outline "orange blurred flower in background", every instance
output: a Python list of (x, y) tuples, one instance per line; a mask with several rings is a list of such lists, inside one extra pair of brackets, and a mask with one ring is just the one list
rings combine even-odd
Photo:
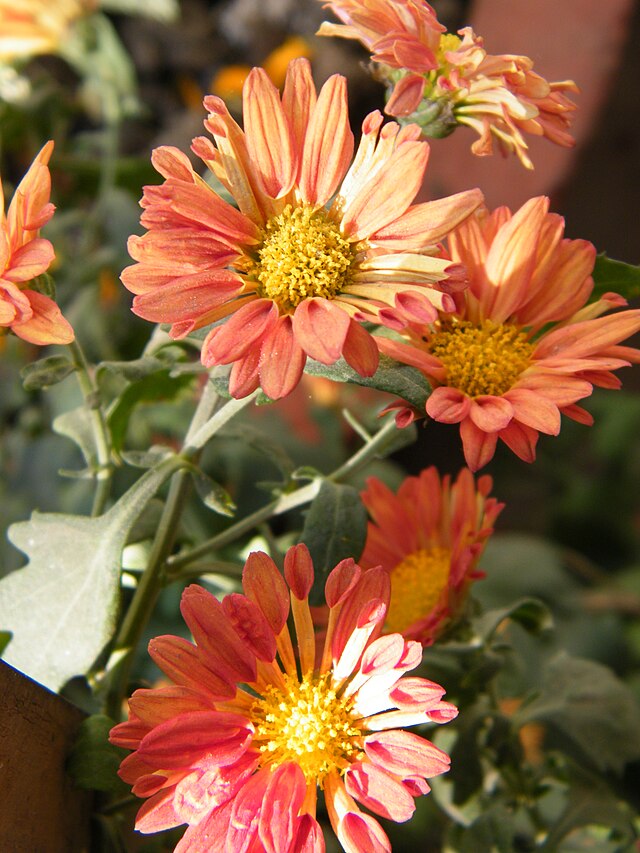
[(362, 376), (371, 376), (379, 364), (376, 343), (360, 322), (398, 322), (398, 318), (435, 319), (438, 308), (454, 305), (449, 291), (463, 286), (461, 268), (442, 256), (435, 244), (477, 207), (483, 197), (477, 189), (436, 201), (412, 204), (421, 186), (429, 151), (416, 126), (383, 125), (378, 111), (366, 117), (360, 144), (353, 158), (354, 141), (347, 115), (346, 82), (340, 75), (331, 76), (317, 96), (308, 61), (301, 59), (290, 64), (282, 97), (262, 69), (253, 69), (244, 86), (244, 132), (218, 96), (204, 99), (210, 114), (205, 125), (216, 141), (198, 137), (192, 146), (237, 203), (239, 210), (220, 197), (193, 169), (186, 155), (174, 148), (158, 148), (153, 155), (153, 164), (166, 179), (163, 185), (144, 188), (142, 223), (149, 233), (129, 238), (129, 252), (138, 263), (123, 270), (122, 281), (135, 295), (132, 311), (147, 320), (171, 324), (174, 339), (228, 317), (208, 333), (201, 350), (204, 365), (231, 364), (230, 391), (234, 397), (244, 397), (260, 386), (273, 400), (288, 395), (299, 382), (307, 356), (331, 365), (341, 356)]
[(51, 140), (42, 148), (17, 188), (5, 216), (2, 189), (0, 184), (0, 209), (2, 217), (0, 228), (0, 329), (10, 329), (16, 336), (36, 345), (67, 344), (74, 340), (73, 330), (52, 299), (26, 286), (36, 277), (46, 272), (54, 257), (54, 250), (50, 241), (39, 237), (39, 229), (50, 220), (56, 208), (49, 202), (51, 186), (48, 164), (54, 144)]
[[(409, 819), (415, 810), (414, 799), (430, 791), (426, 779), (449, 770), (449, 757), (428, 740), (404, 728), (429, 722), (446, 724), (458, 711), (442, 698), (444, 689), (430, 680), (404, 675), (422, 662), (422, 646), (397, 634), (380, 636), (389, 598), (389, 578), (382, 568), (364, 572), (350, 559), (342, 561), (328, 576), (325, 588), (329, 617), (324, 647), (317, 652), (308, 599), (314, 573), (308, 549), (302, 544), (289, 549), (284, 560), (284, 578), (266, 553), (250, 553), (243, 572), (244, 595), (235, 593), (219, 601), (202, 587), (191, 585), (183, 592), (181, 610), (196, 643), (171, 635), (151, 640), (149, 653), (174, 684), (165, 687), (137, 690), (130, 699), (129, 719), (111, 729), (111, 742), (135, 751), (122, 762), (120, 774), (138, 796), (148, 798), (138, 813), (136, 828), (146, 834), (185, 824), (189, 825), (175, 852), (214, 850), (324, 851), (323, 831), (316, 819), (318, 788), (323, 792), (329, 820), (344, 851), (390, 851), (389, 840), (377, 819), (359, 809), (356, 799), (372, 813), (400, 823)], [(289, 613), (296, 637), (297, 656), (288, 624)]]
[[(596, 251), (588, 241), (564, 239), (564, 218), (548, 212), (549, 200), (540, 196), (527, 202), (514, 214), (504, 206), (491, 213), (483, 207), (448, 237), (452, 258), (465, 265), (469, 273), (469, 288), (456, 296), (457, 310), (430, 324), (409, 324), (403, 332), (411, 344), (379, 339), (379, 345), (385, 353), (423, 370), (435, 388), (426, 403), (427, 416), (444, 423), (459, 424), (466, 462), (473, 471), (483, 466), (492, 458), (499, 438), (523, 461), (533, 462), (539, 433), (558, 435), (563, 415), (589, 425), (593, 418), (575, 402), (591, 395), (594, 386), (617, 389), (621, 383), (612, 371), (640, 361), (640, 350), (618, 344), (640, 329), (640, 310), (627, 310), (601, 317), (606, 311), (628, 304), (619, 294), (608, 293), (598, 300), (586, 305), (593, 288), (592, 274)], [(413, 416), (405, 410), (399, 414), (399, 423), (407, 423)]]
[(98, 8), (96, 0), (0, 0), (0, 62), (8, 62), (38, 54), (55, 53), (67, 37), (69, 29), (76, 20)]
[(407, 639), (415, 639), (424, 644), (431, 644), (460, 612), (472, 581), (484, 576), (477, 564), (494, 524), (504, 505), (489, 495), (492, 487), (492, 479), (485, 475), (476, 482), (468, 469), (462, 469), (453, 484), (449, 475), (441, 478), (434, 466), (422, 471), (418, 477), (406, 477), (395, 494), (377, 478), (370, 477), (361, 496), (370, 516), (366, 544), (359, 563), (366, 569), (381, 566), (389, 573), (391, 581), (391, 597), (384, 630), (400, 632)]
[(386, 82), (390, 92), (386, 113), (418, 123), (428, 137), (445, 137), (461, 124), (471, 127), (481, 136), (471, 147), (474, 154), (481, 156), (492, 154), (494, 138), (504, 152), (515, 152), (525, 168), (533, 168), (524, 133), (545, 137), (559, 145), (569, 148), (576, 143), (568, 132), (576, 106), (565, 93), (578, 91), (574, 81), (549, 82), (533, 71), (533, 61), (525, 56), (487, 54), (482, 41), (469, 26), (459, 31), (459, 36), (446, 33), (429, 4), (418, 0), (388, 0), (381, 2), (366, 0), (336, 0), (324, 4), (343, 21), (343, 26), (324, 22), (317, 34), (329, 36), (334, 35), (358, 40), (371, 51), (373, 60), (380, 65), (376, 75)]

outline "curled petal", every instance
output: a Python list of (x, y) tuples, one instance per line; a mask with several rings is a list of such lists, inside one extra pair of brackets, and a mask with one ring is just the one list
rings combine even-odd
[(292, 319), (293, 329), (296, 340), (299, 344), (310, 357), (324, 364), (332, 364), (341, 356), (351, 320), (347, 313), (331, 301), (320, 298), (304, 299), (297, 307)]
[(374, 338), (355, 320), (351, 318), (343, 347), (342, 354), (347, 363), (363, 377), (369, 377), (374, 375), (378, 367), (379, 361), (379, 352)]
[(428, 399), (426, 405), (426, 413), (435, 420), (444, 423), (457, 423), (462, 421), (468, 416), (471, 405), (471, 399), (458, 390), (442, 386), (435, 389)]
[(476, 426), (483, 431), (493, 433), (505, 428), (514, 416), (514, 409), (507, 398), (486, 395), (472, 398), (469, 410), (469, 417)]

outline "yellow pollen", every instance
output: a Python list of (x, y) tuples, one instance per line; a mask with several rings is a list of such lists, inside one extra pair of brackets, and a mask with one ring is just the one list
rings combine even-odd
[(391, 598), (386, 620), (385, 630), (392, 633), (397, 632), (401, 633), (418, 620), (428, 616), (438, 602), (442, 593), (449, 581), (450, 563), (450, 553), (448, 549), (439, 547), (421, 549), (406, 556), (391, 572)]
[(467, 321), (462, 321), (443, 326), (429, 341), (429, 351), (443, 363), (447, 372), (446, 384), (472, 397), (483, 395), (500, 396), (511, 388), (525, 369), (529, 366), (534, 348), (523, 331), (512, 325), (502, 325), (486, 319), (480, 326)]
[(261, 765), (275, 767), (287, 761), (295, 762), (300, 766), (308, 782), (317, 783), (321, 788), (324, 777), (333, 769), (344, 770), (361, 750), (356, 741), (362, 734), (355, 724), (352, 700), (338, 698), (330, 683), (330, 676), (305, 676), (302, 681), (285, 674), (286, 692), (271, 685), (266, 688), (264, 697), (255, 702), (251, 710), (251, 717), (255, 727), (254, 744), (261, 752)]
[(444, 54), (450, 51), (456, 51), (459, 47), (461, 43), (461, 39), (455, 35), (447, 33), (441, 36), (437, 51), (437, 58), (439, 66), (443, 66), (447, 64)]
[(349, 281), (351, 267), (355, 258), (355, 251), (352, 245), (341, 233), (336, 223), (331, 220), (324, 208), (316, 209), (308, 205), (293, 208), (288, 204), (281, 214), (272, 218), (265, 226), (263, 242), (258, 250), (258, 260), (249, 276), (258, 281), (257, 291), (261, 297), (273, 299), (283, 313), (291, 313), (303, 299), (315, 297), (334, 298)]

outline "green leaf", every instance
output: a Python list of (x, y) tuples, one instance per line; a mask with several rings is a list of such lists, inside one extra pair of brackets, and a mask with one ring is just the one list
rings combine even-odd
[(223, 435), (227, 438), (240, 439), (245, 444), (266, 455), (275, 466), (280, 470), (288, 481), (291, 477), (295, 466), (289, 455), (280, 443), (259, 429), (249, 424), (240, 424), (233, 422), (225, 427)]
[(10, 642), (12, 638), (12, 633), (9, 631), (0, 630), (0, 658)]
[(8, 663), (53, 690), (58, 690), (73, 676), (86, 673), (113, 635), (119, 602), (119, 580), (122, 551), (131, 527), (160, 486), (182, 463), (175, 457), (156, 469), (148, 472), (105, 514), (96, 518), (49, 513), (33, 513), (31, 520), (11, 525), (8, 538), (30, 558), (27, 565), (0, 579), (0, 627), (14, 633), (5, 658)]
[(55, 301), (56, 297), (56, 290), (55, 281), (51, 275), (45, 272), (37, 276), (29, 282), (29, 289), (37, 292)]
[(517, 849), (513, 843), (516, 832), (513, 813), (503, 805), (498, 804), (485, 811), (468, 827), (456, 829), (451, 840), (455, 845), (456, 853), (514, 853)]
[(135, 382), (161, 370), (167, 371), (167, 365), (166, 361), (150, 356), (140, 358), (129, 361), (104, 361), (99, 364), (97, 368), (98, 373), (105, 371), (119, 375), (131, 382)]
[(227, 490), (203, 472), (199, 470), (194, 470), (193, 475), (194, 483), (198, 494), (205, 506), (219, 514), (233, 517), (237, 508)]
[(121, 453), (121, 457), (126, 464), (136, 468), (147, 469), (151, 468), (170, 456), (174, 455), (174, 451), (167, 447), (159, 445), (154, 445), (146, 451), (130, 451)]
[(640, 758), (640, 710), (633, 694), (607, 667), (590, 660), (572, 657), (562, 652), (549, 661), (543, 674), (540, 693), (531, 701), (522, 705), (513, 718), (514, 725), (521, 726), (529, 722), (538, 721), (548, 726), (564, 748), (579, 760), (602, 771), (611, 770), (620, 774), (626, 763)]
[(318, 494), (307, 511), (301, 539), (308, 546), (314, 564), (315, 574), (314, 586), (310, 594), (310, 602), (314, 605), (324, 602), (324, 585), (327, 576), (337, 563), (350, 556), (357, 560), (362, 552), (366, 540), (367, 520), (366, 511), (357, 491), (354, 487), (325, 480), (322, 483)]
[(168, 370), (153, 373), (128, 386), (122, 393), (109, 413), (108, 424), (111, 432), (113, 448), (117, 453), (121, 450), (125, 440), (127, 428), (132, 411), (140, 403), (174, 399), (187, 387), (191, 384), (192, 378), (188, 376), (172, 377)]
[(108, 739), (109, 733), (115, 722), (105, 715), (97, 714), (87, 718), (81, 723), (76, 740), (69, 755), (66, 769), (78, 787), (84, 789), (118, 793), (123, 793), (128, 790), (117, 774), (121, 762), (129, 752), (110, 743)]
[[(91, 477), (91, 473), (98, 465), (97, 452), (90, 409), (82, 406), (58, 416), (54, 420), (52, 426), (55, 432), (74, 441), (80, 449), (89, 470), (86, 475)], [(84, 472), (79, 472), (78, 476), (84, 476)], [(66, 472), (67, 476), (72, 472)]]
[(603, 781), (595, 775), (590, 775), (571, 780), (565, 809), (552, 827), (540, 849), (546, 853), (553, 853), (559, 849), (558, 845), (568, 834), (579, 827), (592, 826), (601, 826), (611, 830), (616, 830), (625, 836), (630, 844), (635, 837), (632, 817), (629, 810)]
[(620, 261), (608, 258), (605, 252), (597, 256), (593, 273), (594, 283), (594, 289), (591, 296), (591, 302), (599, 298), (605, 293), (611, 291), (618, 293), (629, 300), (640, 296), (640, 267), (630, 265)]
[(21, 373), (24, 388), (28, 391), (33, 391), (52, 386), (61, 381), (73, 372), (76, 368), (70, 359), (63, 355), (55, 355), (31, 363), (22, 368)]
[(362, 377), (342, 359), (331, 365), (327, 365), (308, 359), (305, 368), (306, 373), (327, 378), (337, 382), (346, 382), (380, 390), (402, 398), (419, 411), (424, 411), (426, 401), (431, 392), (431, 387), (424, 375), (418, 369), (405, 365), (399, 364), (389, 357), (381, 355), (378, 369), (373, 377)]
[(530, 633), (538, 634), (553, 629), (553, 619), (549, 610), (545, 604), (537, 599), (529, 598), (523, 598), (505, 607), (490, 610), (472, 619), (471, 623), (476, 634), (485, 642), (490, 640), (501, 623), (506, 619), (511, 619), (519, 624)]

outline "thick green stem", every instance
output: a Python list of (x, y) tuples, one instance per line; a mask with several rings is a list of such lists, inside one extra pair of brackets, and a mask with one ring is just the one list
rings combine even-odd
[[(181, 469), (173, 475), (148, 562), (114, 643), (109, 669), (112, 669), (112, 680), (107, 701), (107, 712), (115, 718), (119, 717), (121, 702), (126, 690), (135, 650), (154, 608), (164, 583), (167, 560), (175, 541), (179, 522), (190, 486), (190, 471)], [(252, 398), (228, 401), (213, 414), (220, 400), (209, 381), (205, 387), (189, 428), (180, 457), (195, 461), (206, 442), (236, 414), (248, 405)]]
[[(318, 479), (289, 494), (284, 495), (266, 505), (190, 551), (172, 557), (167, 561), (172, 577), (179, 577), (181, 567), (187, 566), (206, 554), (226, 546), (268, 519), (310, 502), (317, 496), (322, 480)], [(394, 420), (390, 419), (369, 441), (342, 465), (325, 478), (336, 482), (346, 478), (366, 465), (382, 449), (396, 429)]]
[(76, 376), (86, 405), (90, 415), (96, 449), (96, 470), (95, 474), (96, 488), (93, 501), (92, 516), (99, 516), (104, 510), (109, 498), (113, 468), (111, 460), (111, 446), (109, 434), (101, 403), (99, 390), (92, 375), (84, 353), (78, 341), (74, 340), (69, 346), (73, 362), (76, 368)]

